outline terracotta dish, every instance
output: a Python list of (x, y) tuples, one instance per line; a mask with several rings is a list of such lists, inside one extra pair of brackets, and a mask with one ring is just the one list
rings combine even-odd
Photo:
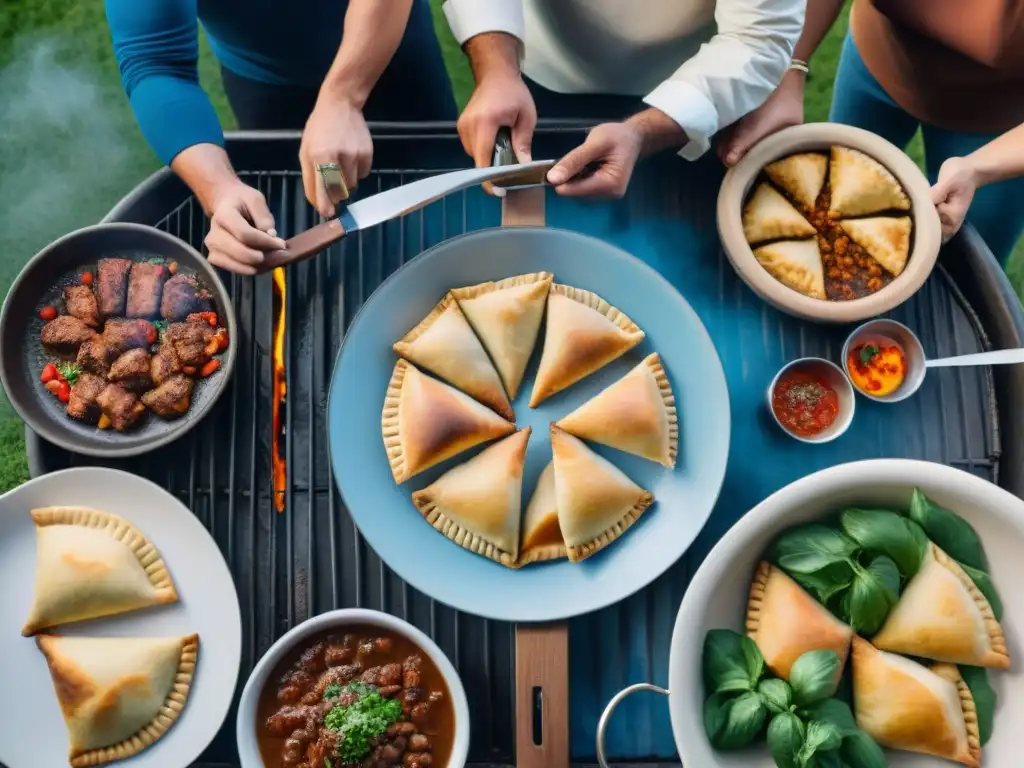
[[(941, 226), (930, 197), (930, 187), (924, 174), (904, 152), (875, 134), (853, 127), (828, 123), (814, 123), (785, 129), (758, 144), (726, 174), (720, 189), (717, 208), (718, 227), (724, 250), (741, 279), (760, 297), (779, 310), (808, 320), (837, 323), (856, 322), (887, 312), (905, 301), (921, 287), (934, 267), (941, 243)], [(827, 152), (836, 145), (854, 149), (875, 160), (893, 174), (910, 200), (910, 215), (913, 220), (913, 243), (905, 269), (889, 283), (870, 295), (845, 301), (830, 301), (806, 295), (785, 285), (774, 277), (758, 262), (744, 232), (742, 211), (756, 183), (764, 178), (761, 171), (772, 162), (802, 152)]]

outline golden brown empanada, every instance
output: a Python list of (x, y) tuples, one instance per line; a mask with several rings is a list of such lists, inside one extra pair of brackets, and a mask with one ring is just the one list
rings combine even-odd
[(841, 146), (833, 146), (831, 150), (830, 169), (830, 213), (838, 217), (862, 216), (888, 210), (910, 210), (910, 200), (894, 175), (874, 159), (859, 151)]
[(774, 277), (788, 287), (810, 297), (823, 300), (827, 298), (824, 283), (824, 270), (816, 238), (798, 241), (784, 241), (768, 244), (755, 249), (754, 254), (759, 263)]
[(553, 279), (552, 273), (540, 272), (510, 277), (502, 280), (454, 289), (451, 292), (494, 362), (510, 398), (516, 398), (527, 365), (537, 338), (549, 289)]
[(838, 222), (850, 239), (865, 249), (882, 267), (895, 276), (900, 275), (904, 269), (908, 260), (910, 250), (911, 220), (910, 216), (898, 217), (883, 217), (845, 220)]
[(972, 580), (954, 560), (932, 543), (919, 570), (907, 585), (899, 601), (872, 642), (880, 649), (950, 663), (1004, 669), (1011, 667), (1003, 631), (987, 600)]
[(766, 174), (773, 182), (784, 190), (800, 205), (810, 212), (814, 209), (818, 197), (823, 187), (828, 167), (828, 158), (823, 154), (811, 152), (792, 155), (767, 165), (764, 170)]
[(854, 631), (839, 620), (779, 568), (763, 561), (759, 564), (750, 590), (746, 620), (746, 629), (749, 636), (758, 646), (768, 666), (776, 676), (788, 680), (793, 663), (806, 652), (820, 650), (832, 650), (838, 655), (841, 665), (845, 665)]
[(747, 242), (753, 244), (773, 239), (810, 237), (816, 234), (816, 230), (784, 196), (768, 183), (761, 183), (743, 208), (742, 223)]
[(457, 389), (425, 375), (404, 359), (396, 363), (388, 388), (382, 414), (382, 432), (384, 444), (395, 481), (399, 484), (430, 467), (476, 445), (515, 432), (515, 426)]
[(529, 405), (535, 407), (552, 395), (563, 390), (604, 366), (641, 342), (646, 335), (629, 317), (594, 293), (567, 285), (553, 284), (548, 299), (548, 316), (543, 350)]
[(981, 765), (980, 735), (973, 697), (955, 665), (941, 664), (929, 669), (907, 658), (878, 650), (864, 639), (854, 636), (852, 654), (854, 708), (858, 726), (883, 746), (936, 756), (975, 768)]
[(513, 567), (518, 557), (520, 531), (523, 470), (531, 428), (525, 428), (485, 449), (476, 456), (448, 471), (432, 484), (412, 494), (414, 504), (427, 521), (436, 529), (460, 546), (507, 566)]
[(46, 659), (70, 738), (69, 760), (72, 766), (95, 766), (130, 757), (140, 752), (162, 737), (178, 718), (187, 700), (197, 660), (198, 634), (182, 637), (66, 637), (40, 634), (36, 641)]
[(674, 467), (678, 450), (678, 425), (675, 401), (668, 379), (657, 353), (652, 353), (626, 375), (558, 422), (558, 426), (577, 437), (596, 442), (646, 458), (670, 468)]
[(473, 331), (450, 291), (424, 319), (402, 339), (394, 344), (394, 351), (411, 362), (433, 373), (496, 411), (508, 420), (514, 420), (515, 416), (499, 376), (480, 341)]
[(549, 462), (542, 472), (532, 497), (527, 507), (522, 524), (522, 534), (518, 565), (564, 558), (569, 555), (559, 526), (555, 487), (555, 479), (553, 462)]
[(172, 579), (158, 551), (135, 526), (116, 515), (84, 507), (49, 507), (32, 510), (31, 515), (36, 527), (37, 544), (35, 598), (22, 632), (25, 637), (47, 627), (129, 611), (150, 606), (175, 602), (178, 598)]
[(552, 423), (551, 429), (556, 501), (559, 525), (567, 547), (570, 562), (580, 562), (614, 542), (638, 519), (654, 500), (653, 495), (638, 486), (613, 464), (591, 450), (580, 440)]

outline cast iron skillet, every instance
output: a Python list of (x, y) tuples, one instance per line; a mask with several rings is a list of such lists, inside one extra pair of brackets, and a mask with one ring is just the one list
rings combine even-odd
[[(96, 457), (124, 457), (145, 453), (181, 437), (202, 419), (224, 391), (234, 369), (238, 339), (236, 320), (227, 290), (208, 261), (186, 243), (155, 228), (132, 223), (112, 223), (86, 227), (63, 236), (35, 255), (23, 268), (11, 287), (0, 312), (0, 380), (16, 412), (39, 436), (67, 450)], [(58, 298), (64, 286), (74, 281), (82, 267), (95, 265), (99, 258), (112, 256), (142, 260), (159, 257), (178, 262), (180, 272), (193, 273), (211, 294), (220, 321), (229, 331), (230, 347), (220, 356), (221, 368), (208, 378), (197, 380), (188, 412), (176, 420), (166, 420), (152, 413), (145, 414), (137, 427), (121, 433), (78, 422), (66, 415), (63, 403), (46, 391), (38, 379), (46, 357), (39, 338), (43, 322), (38, 315), (42, 307)]]

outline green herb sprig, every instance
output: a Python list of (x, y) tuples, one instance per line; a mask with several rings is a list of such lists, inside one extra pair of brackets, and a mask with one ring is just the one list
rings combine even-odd
[(80, 366), (72, 362), (58, 362), (55, 366), (60, 374), (68, 383), (68, 384), (73, 386), (77, 380), (81, 372)]
[(324, 716), (324, 726), (339, 734), (338, 754), (342, 764), (358, 762), (371, 752), (373, 740), (401, 717), (402, 711), (400, 701), (383, 698), (375, 688), (359, 683), (353, 683), (339, 691), (358, 693), (359, 697), (352, 704), (332, 707)]

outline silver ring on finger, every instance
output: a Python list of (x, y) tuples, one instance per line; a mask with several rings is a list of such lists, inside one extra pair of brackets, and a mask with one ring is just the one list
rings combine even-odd
[(323, 184), (329, 200), (336, 205), (349, 197), (349, 190), (342, 175), (339, 163), (324, 163), (322, 164), (316, 164), (316, 169), (320, 177)]

